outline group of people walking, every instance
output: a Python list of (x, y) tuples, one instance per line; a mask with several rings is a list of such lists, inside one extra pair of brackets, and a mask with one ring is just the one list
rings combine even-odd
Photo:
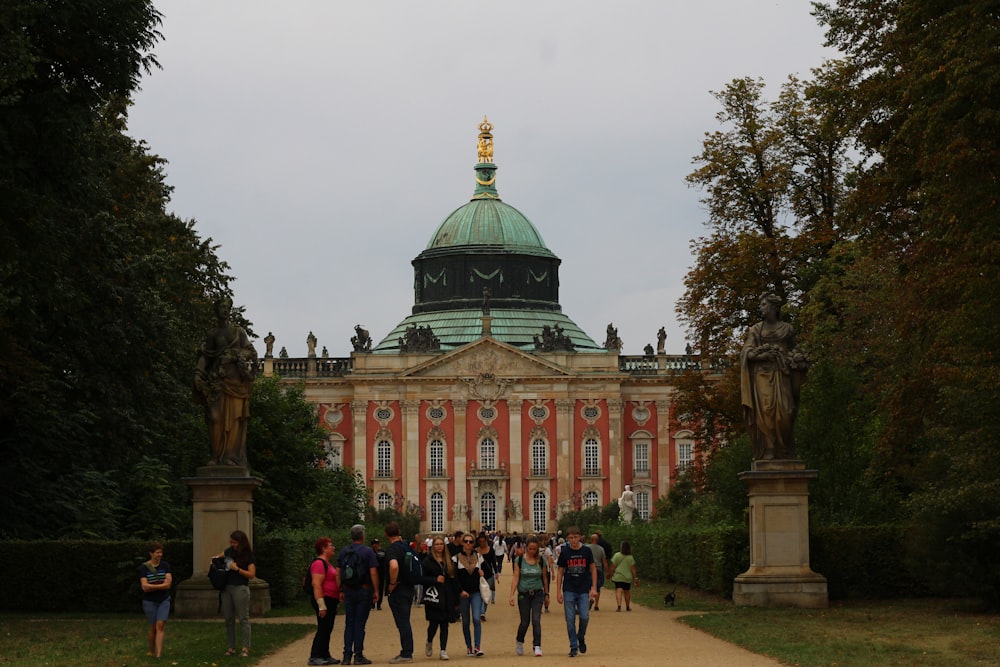
[[(619, 612), (624, 598), (626, 611), (631, 611), (631, 587), (639, 582), (634, 558), (627, 540), (611, 558), (597, 533), (586, 544), (578, 527), (568, 527), (565, 537), (529, 536), (498, 549), (496, 536), (458, 532), (450, 540), (441, 535), (428, 538), (429, 546), (419, 542), (416, 549), (401, 539), (399, 525), (392, 521), (384, 528), (389, 547), (382, 553), (378, 539), (366, 544), (364, 525), (354, 525), (350, 531), (351, 542), (338, 554), (330, 537), (320, 537), (314, 544), (316, 556), (308, 569), (312, 587), (311, 601), (317, 624), (308, 665), (371, 665), (364, 646), (368, 615), (387, 601), (399, 634), (400, 650), (389, 664), (412, 663), (415, 643), (409, 614), (414, 603), (423, 608), (427, 623), (425, 656), (448, 660), (449, 626), (461, 622), (466, 657), (483, 657), (482, 640), (488, 606), (495, 601), (505, 557), (511, 562), (509, 604), (518, 609), (519, 621), (515, 636), (515, 653), (524, 656), (528, 627), (532, 629), (530, 652), (542, 656), (541, 615), (548, 610), (554, 584), (556, 601), (563, 606), (571, 658), (588, 651), (586, 639), (591, 610), (599, 610), (600, 593), (606, 575), (614, 584)], [(222, 553), (228, 567), (226, 586), (221, 595), (228, 647), (224, 655), (249, 655), (251, 642), (249, 582), (256, 576), (255, 559), (245, 532), (237, 530), (231, 534), (230, 546)], [(150, 558), (139, 570), (144, 609), (149, 623), (149, 656), (161, 656), (172, 576), (160, 543), (150, 544)], [(341, 659), (331, 656), (330, 646), (337, 609), (344, 609), (344, 647)], [(412, 575), (411, 558), (420, 558), (420, 576)], [(242, 632), (237, 650), (237, 621)]]

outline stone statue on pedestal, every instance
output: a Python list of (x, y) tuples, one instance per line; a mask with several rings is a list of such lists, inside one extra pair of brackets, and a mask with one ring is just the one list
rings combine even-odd
[(212, 456), (207, 464), (247, 467), (246, 435), (249, 418), (249, 400), (257, 362), (257, 354), (243, 328), (229, 322), (232, 300), (225, 298), (216, 303), (217, 326), (210, 331), (200, 349), (194, 376), (195, 401), (204, 405)]
[(741, 398), (745, 422), (752, 442), (753, 460), (795, 459), (796, 455), (793, 432), (799, 399), (799, 391), (809, 364), (805, 354), (796, 348), (793, 329), (790, 324), (779, 320), (781, 298), (768, 293), (760, 299), (761, 322), (750, 327), (740, 356), (741, 372)]

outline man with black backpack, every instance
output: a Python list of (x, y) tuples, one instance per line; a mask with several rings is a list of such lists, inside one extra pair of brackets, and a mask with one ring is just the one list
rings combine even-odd
[(401, 539), (399, 524), (391, 520), (385, 527), (385, 534), (390, 543), (387, 549), (389, 606), (399, 633), (401, 645), (400, 653), (389, 661), (389, 664), (412, 663), (414, 643), (410, 618), (410, 612), (413, 602), (415, 589), (411, 577), (411, 564), (417, 557), (410, 546)]
[(378, 564), (374, 551), (365, 544), (365, 529), (363, 525), (357, 524), (350, 529), (351, 544), (342, 550), (337, 561), (340, 578), (340, 592), (345, 611), (344, 636), (344, 652), (342, 664), (347, 665), (359, 665), (372, 664), (363, 652), (366, 623), (373, 604), (380, 602)]

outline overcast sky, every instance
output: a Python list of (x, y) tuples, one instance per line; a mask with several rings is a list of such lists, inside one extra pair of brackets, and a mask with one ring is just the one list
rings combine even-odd
[(163, 39), (154, 50), (162, 68), (145, 77), (130, 114), (129, 132), (167, 160), (167, 181), (174, 189), (171, 210), (214, 240), (236, 279), (233, 290), (259, 338), (271, 331), (292, 356), (305, 356), (309, 330), (333, 356), (348, 356), (355, 323), (365, 325), (377, 343), (410, 312), (413, 302), (413, 261), (443, 219), (473, 195), (478, 124), (486, 114), (494, 125), (496, 185), (502, 199), (526, 215), (561, 261), (561, 309), (600, 344), (610, 321), (617, 326), (626, 354), (641, 354), (660, 326), (667, 327), (667, 353), (682, 354), (686, 340), (674, 309), (693, 259), (689, 243), (706, 232), (701, 192), (684, 184), (705, 132), (717, 129), (718, 102), (710, 95), (738, 76), (763, 77), (772, 99), (789, 73), (804, 76), (834, 53), (822, 47), (822, 33), (804, 0), (614, 1), (443, 2), (161, 0)]

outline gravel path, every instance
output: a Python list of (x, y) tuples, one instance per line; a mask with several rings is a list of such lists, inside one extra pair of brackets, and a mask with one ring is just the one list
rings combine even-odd
[[(633, 667), (673, 665), (687, 667), (780, 667), (781, 663), (770, 658), (752, 653), (680, 623), (677, 619), (693, 612), (650, 609), (633, 604), (631, 612), (615, 612), (613, 591), (599, 611), (592, 611), (587, 636), (588, 653), (571, 659), (567, 656), (568, 642), (562, 608), (553, 598), (550, 614), (542, 614), (542, 659), (533, 658), (528, 644), (525, 657), (515, 655), (515, 638), (518, 622), (517, 610), (504, 602), (489, 606), (488, 619), (483, 625), (483, 658), (466, 657), (461, 624), (450, 625), (448, 652), (452, 662), (505, 665), (522, 662), (580, 666), (595, 665), (627, 665)], [(385, 664), (400, 651), (398, 635), (387, 604), (382, 611), (373, 610), (368, 622), (365, 654), (376, 665)], [(311, 635), (263, 658), (257, 665), (268, 667), (306, 666), (312, 639)], [(411, 614), (415, 645), (414, 663), (440, 663), (437, 637), (431, 659), (424, 656), (427, 626), (422, 608), (414, 607)], [(333, 657), (341, 657), (343, 645), (343, 614), (336, 619), (331, 648)], [(257, 620), (253, 622), (300, 622), (314, 624), (314, 618)], [(526, 635), (530, 644), (531, 627)]]

